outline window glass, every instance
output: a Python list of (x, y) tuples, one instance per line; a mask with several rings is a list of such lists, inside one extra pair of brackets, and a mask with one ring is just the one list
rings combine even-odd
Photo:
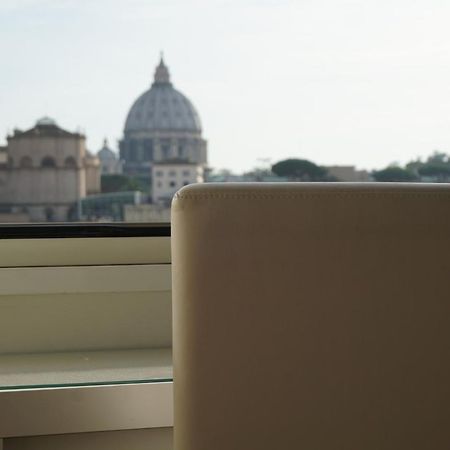
[[(2, 234), (0, 253), (13, 267), (4, 268), (0, 303), (0, 388), (171, 380), (171, 292), (170, 237), (167, 226), (152, 236), (125, 237), (120, 247), (116, 238), (62, 240), (60, 248), (50, 239), (40, 239), (49, 229), (68, 229), (67, 222), (94, 227), (99, 222), (141, 222), (141, 226), (117, 226), (130, 231), (171, 221), (171, 198), (177, 189), (194, 182), (450, 182), (450, 30), (450, 3), (442, 0), (312, 1), (286, 0), (181, 0), (151, 1), (0, 0), (0, 223), (44, 225), (41, 232), (24, 245), (12, 248)], [(49, 256), (37, 271), (32, 261)], [(65, 259), (56, 269), (54, 257)], [(21, 267), (13, 265), (17, 258), (25, 260)], [(107, 234), (112, 227), (109, 223), (100, 232)], [(115, 248), (115, 258), (105, 257)]]
[[(321, 2), (232, 0), (227, 2), (187, 1), (121, 3), (117, 0), (90, 2), (46, 0), (0, 1), (0, 50), (5, 63), (0, 75), (0, 206), (2, 220), (12, 222), (81, 221), (155, 221), (159, 217), (170, 217), (170, 200), (164, 213), (151, 176), (161, 177), (161, 171), (152, 171), (155, 163), (176, 163), (183, 180), (211, 182), (245, 181), (266, 182), (370, 182), (450, 182), (450, 144), (448, 126), (450, 43), (448, 28), (450, 3), (437, 0), (357, 2), (326, 0)], [(172, 37), (166, 30), (176, 30)], [(182, 38), (183, 48), (176, 44)]]

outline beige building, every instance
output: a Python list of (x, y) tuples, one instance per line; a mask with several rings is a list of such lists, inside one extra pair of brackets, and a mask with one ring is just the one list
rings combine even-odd
[(152, 181), (152, 204), (129, 205), (125, 205), (124, 210), (124, 220), (127, 222), (145, 222), (149, 223), (156, 222), (170, 222), (170, 206), (173, 195), (184, 186), (195, 183), (200, 183), (204, 182), (204, 168), (202, 164), (190, 163), (186, 161), (173, 159), (165, 162), (154, 163), (152, 167), (151, 177)]
[(51, 118), (43, 118), (37, 122), (34, 127), (26, 131), (15, 130), (13, 135), (7, 137), (7, 146), (5, 152), (6, 161), (0, 167), (0, 206), (3, 214), (22, 215), (27, 215), (31, 221), (64, 221), (76, 219), (79, 200), (89, 194), (98, 193), (100, 189), (100, 166), (98, 158), (90, 154), (86, 149), (86, 140), (83, 134), (69, 132), (61, 128)]
[(358, 170), (353, 166), (327, 166), (326, 168), (329, 174), (337, 179), (337, 181), (348, 182), (364, 182), (371, 181), (370, 175), (368, 171), (364, 170)]
[(164, 204), (169, 206), (173, 196), (180, 189), (184, 186), (195, 183), (200, 183), (204, 182), (204, 169), (203, 165), (174, 159), (163, 162), (154, 163), (152, 167), (152, 202), (155, 204)]

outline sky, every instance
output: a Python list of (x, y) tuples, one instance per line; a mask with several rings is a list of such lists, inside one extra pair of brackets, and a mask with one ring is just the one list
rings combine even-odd
[(65, 129), (86, 132), (88, 149), (97, 152), (106, 136), (114, 150), (122, 135), (125, 118), (134, 100), (150, 86), (161, 50), (170, 69), (173, 85), (191, 100), (200, 114), (204, 136), (208, 141), (210, 165), (217, 169), (230, 169), (238, 173), (267, 165), (288, 157), (305, 158), (323, 165), (354, 165), (361, 169), (372, 169), (425, 156), (436, 150), (450, 153), (450, 4), (447, 0), (61, 0), (0, 0), (0, 145), (5, 143), (6, 133), (15, 128), (28, 129), (42, 116), (51, 116)]

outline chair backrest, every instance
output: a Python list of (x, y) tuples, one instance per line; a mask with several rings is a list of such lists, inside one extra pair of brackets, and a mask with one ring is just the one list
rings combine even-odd
[(172, 224), (175, 434), (175, 450), (388, 450), (442, 450), (450, 447), (450, 185), (280, 183), (276, 184), (207, 184), (184, 187), (173, 201)]

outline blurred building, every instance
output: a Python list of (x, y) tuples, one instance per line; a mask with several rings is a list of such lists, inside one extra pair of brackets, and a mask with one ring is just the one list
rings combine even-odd
[(171, 201), (175, 193), (184, 186), (195, 183), (200, 183), (204, 182), (204, 169), (203, 165), (195, 163), (191, 163), (184, 160), (175, 159), (164, 162), (154, 162), (152, 168), (152, 192), (151, 199), (152, 203), (144, 204), (125, 205), (124, 210), (124, 220), (128, 222), (170, 222), (170, 207)]
[(169, 206), (172, 198), (176, 192), (184, 186), (195, 183), (200, 183), (204, 182), (204, 167), (200, 164), (192, 163), (182, 160), (173, 159), (165, 162), (154, 162), (152, 169), (152, 202), (156, 204), (164, 204)]
[(328, 166), (324, 168), (326, 168), (330, 176), (335, 177), (337, 181), (348, 182), (364, 182), (371, 181), (370, 173), (365, 170), (358, 170), (353, 166)]
[(104, 222), (119, 221), (125, 220), (125, 214), (124, 209), (128, 206), (133, 206), (140, 205), (142, 201), (142, 194), (138, 191), (125, 191), (121, 192), (113, 192), (87, 196), (80, 201), (79, 212), (81, 220), (86, 221)]
[(207, 161), (207, 144), (202, 135), (202, 129), (199, 115), (190, 100), (180, 92), (174, 88), (170, 80), (169, 71), (162, 58), (155, 71), (154, 80), (150, 88), (141, 95), (132, 106), (126, 119), (123, 138), (120, 143), (120, 159), (124, 161), (124, 172), (128, 175), (137, 176), (143, 179), (150, 188), (151, 168), (154, 162), (166, 161), (172, 159), (183, 159), (190, 163), (206, 165)]
[(7, 147), (5, 146), (0, 146), (0, 166), (1, 166), (7, 163), (8, 158), (7, 155)]
[(122, 174), (122, 161), (119, 160), (118, 156), (108, 145), (107, 139), (104, 139), (103, 146), (97, 153), (97, 157), (99, 158), (100, 162), (101, 171), (101, 175), (107, 175)]
[(78, 208), (80, 200), (90, 194), (98, 193), (100, 189), (100, 164), (98, 158), (86, 151), (85, 136), (77, 132), (73, 133), (60, 128), (54, 120), (46, 117), (38, 121), (34, 127), (26, 131), (15, 130), (13, 134), (7, 137), (7, 145), (4, 151), (4, 162), (0, 166), (0, 210), (3, 216), (8, 215), (24, 218), (28, 217), (30, 221), (62, 221), (73, 220), (78, 217)]
[(151, 204), (146, 204), (134, 205), (128, 204), (124, 206), (124, 222), (162, 223), (169, 223), (171, 219), (171, 209), (165, 205)]

